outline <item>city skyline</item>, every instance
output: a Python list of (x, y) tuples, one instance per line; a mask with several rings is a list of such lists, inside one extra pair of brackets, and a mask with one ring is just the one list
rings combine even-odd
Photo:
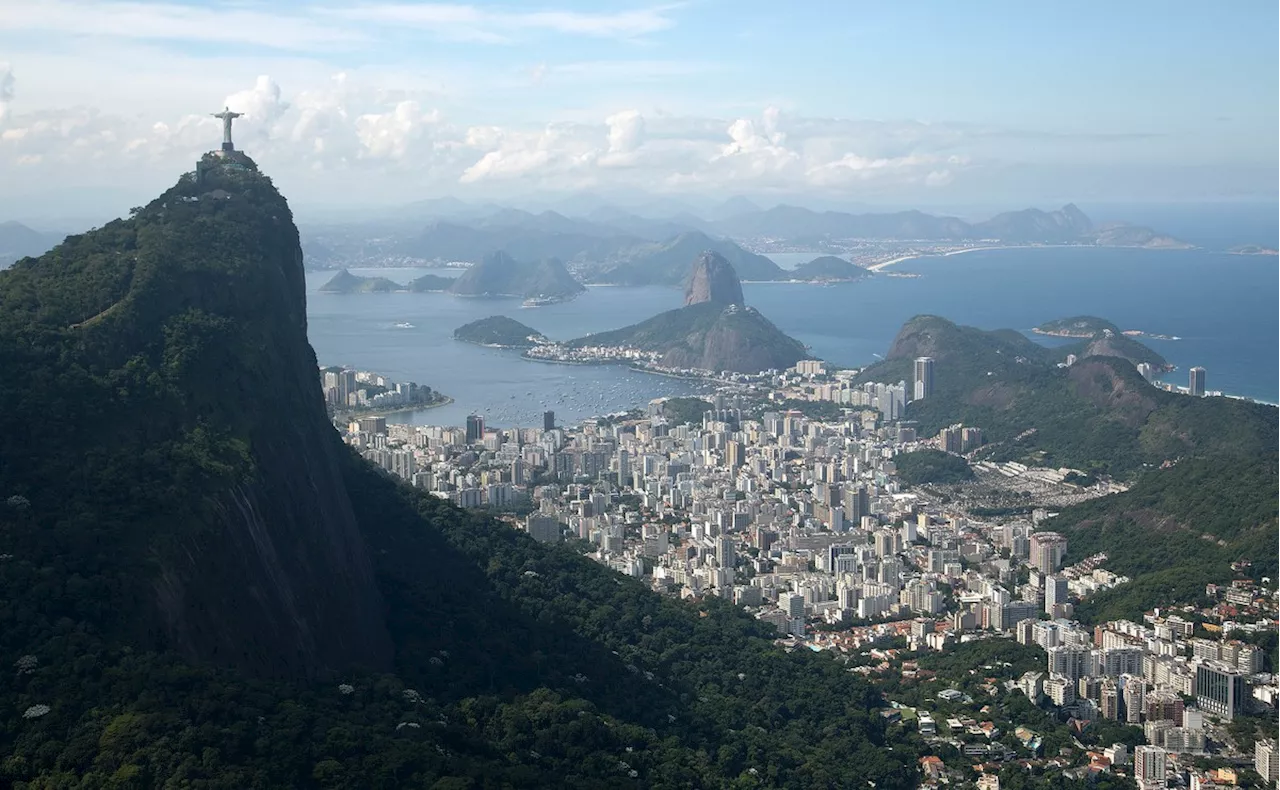
[[(450, 195), (486, 200), (581, 191), (828, 201), (871, 206), (1053, 205), (1068, 201), (1274, 200), (1276, 184), (1276, 8), (1255, 5), (1180, 10), (1143, 3), (1108, 9), (1105, 28), (1089, 13), (931, 8), (926, 16), (904, 8), (809, 8), (776, 20), (764, 4), (589, 5), (570, 1), (531, 9), (497, 5), (246, 3), (230, 9), (203, 3), (5, 3), (0, 23), (0, 178), (30, 185), (0, 210), (108, 212), (127, 198), (152, 191), (216, 142), (217, 122), (205, 114), (210, 106), (241, 112), (236, 141), (288, 190), (331, 205), (355, 200), (385, 204)], [(1090, 57), (1080, 56), (1078, 41), (1089, 40)]]

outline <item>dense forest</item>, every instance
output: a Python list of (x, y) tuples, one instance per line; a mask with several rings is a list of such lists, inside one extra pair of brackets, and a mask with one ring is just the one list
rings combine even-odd
[(1257, 459), (1188, 459), (1170, 468), (1149, 470), (1131, 490), (1068, 508), (1045, 526), (1068, 535), (1070, 557), (1081, 558), (1103, 550), (1111, 557), (1107, 567), (1134, 578), (1131, 583), (1101, 593), (1077, 607), (1077, 615), (1088, 622), (1127, 617), (1171, 601), (1193, 601), (1202, 595), (1206, 584), (1238, 577), (1229, 566), (1239, 560), (1250, 560), (1247, 576), (1276, 578), (1277, 498), (1280, 494), (1274, 466)]

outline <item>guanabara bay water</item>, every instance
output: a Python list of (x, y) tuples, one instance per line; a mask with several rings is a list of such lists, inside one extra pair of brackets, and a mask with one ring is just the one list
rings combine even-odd
[[(807, 345), (814, 356), (842, 366), (866, 366), (884, 355), (902, 324), (916, 314), (933, 314), (985, 329), (1016, 328), (1049, 345), (1062, 340), (1029, 334), (1032, 326), (1071, 315), (1101, 315), (1125, 329), (1179, 340), (1142, 339), (1177, 367), (1162, 377), (1184, 386), (1190, 367), (1205, 367), (1210, 389), (1273, 403), (1277, 401), (1278, 360), (1276, 295), (1280, 280), (1275, 258), (1193, 250), (1137, 250), (1102, 248), (1025, 248), (906, 260), (875, 276), (848, 283), (743, 283), (745, 297), (784, 331)], [(558, 341), (635, 323), (680, 304), (681, 291), (667, 286), (592, 287), (572, 301), (524, 309), (520, 299), (461, 298), (442, 293), (335, 294), (318, 291), (334, 272), (307, 272), (309, 337), (322, 364), (348, 365), (430, 385), (454, 399), (448, 406), (390, 418), (421, 423), (461, 425), (469, 413), (482, 415), (494, 425), (535, 425), (546, 408), (569, 420), (630, 409), (658, 397), (694, 394), (706, 390), (699, 383), (643, 373), (619, 366), (580, 367), (545, 364), (522, 359), (519, 351), (474, 346), (452, 339), (453, 330), (470, 321), (497, 313), (512, 317)], [(403, 284), (426, 273), (455, 277), (458, 270), (356, 269), (353, 274), (384, 277)], [(804, 254), (778, 257), (784, 266), (815, 256)]]

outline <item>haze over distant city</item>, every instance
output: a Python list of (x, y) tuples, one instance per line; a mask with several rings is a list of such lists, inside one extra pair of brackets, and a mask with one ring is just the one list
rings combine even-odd
[(701, 1), (655, 5), (549, 1), (545, 4), (294, 3), (157, 3), (0, 0), (0, 183), (0, 219), (113, 216), (165, 186), (219, 140), (220, 122), (208, 115), (226, 106), (245, 115), (236, 122), (236, 140), (299, 206), (389, 205), (448, 195), (470, 200), (526, 201), (583, 192), (637, 200), (639, 195), (677, 196), (703, 202), (743, 194), (755, 200), (846, 208), (1060, 205), (1066, 201), (1155, 202), (1274, 201), (1277, 187), (1276, 4), (1168, 5), (1148, 2), (1035, 7), (1009, 5), (980, 14), (956, 5), (801, 4), (779, 18), (776, 3)]

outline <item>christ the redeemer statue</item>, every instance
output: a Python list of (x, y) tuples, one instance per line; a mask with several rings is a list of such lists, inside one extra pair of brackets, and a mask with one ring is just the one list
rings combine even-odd
[(232, 121), (236, 118), (241, 117), (244, 113), (234, 112), (230, 111), (228, 107), (224, 107), (224, 111), (210, 115), (223, 121), (223, 139), (221, 150), (226, 151), (235, 151), (232, 139)]

